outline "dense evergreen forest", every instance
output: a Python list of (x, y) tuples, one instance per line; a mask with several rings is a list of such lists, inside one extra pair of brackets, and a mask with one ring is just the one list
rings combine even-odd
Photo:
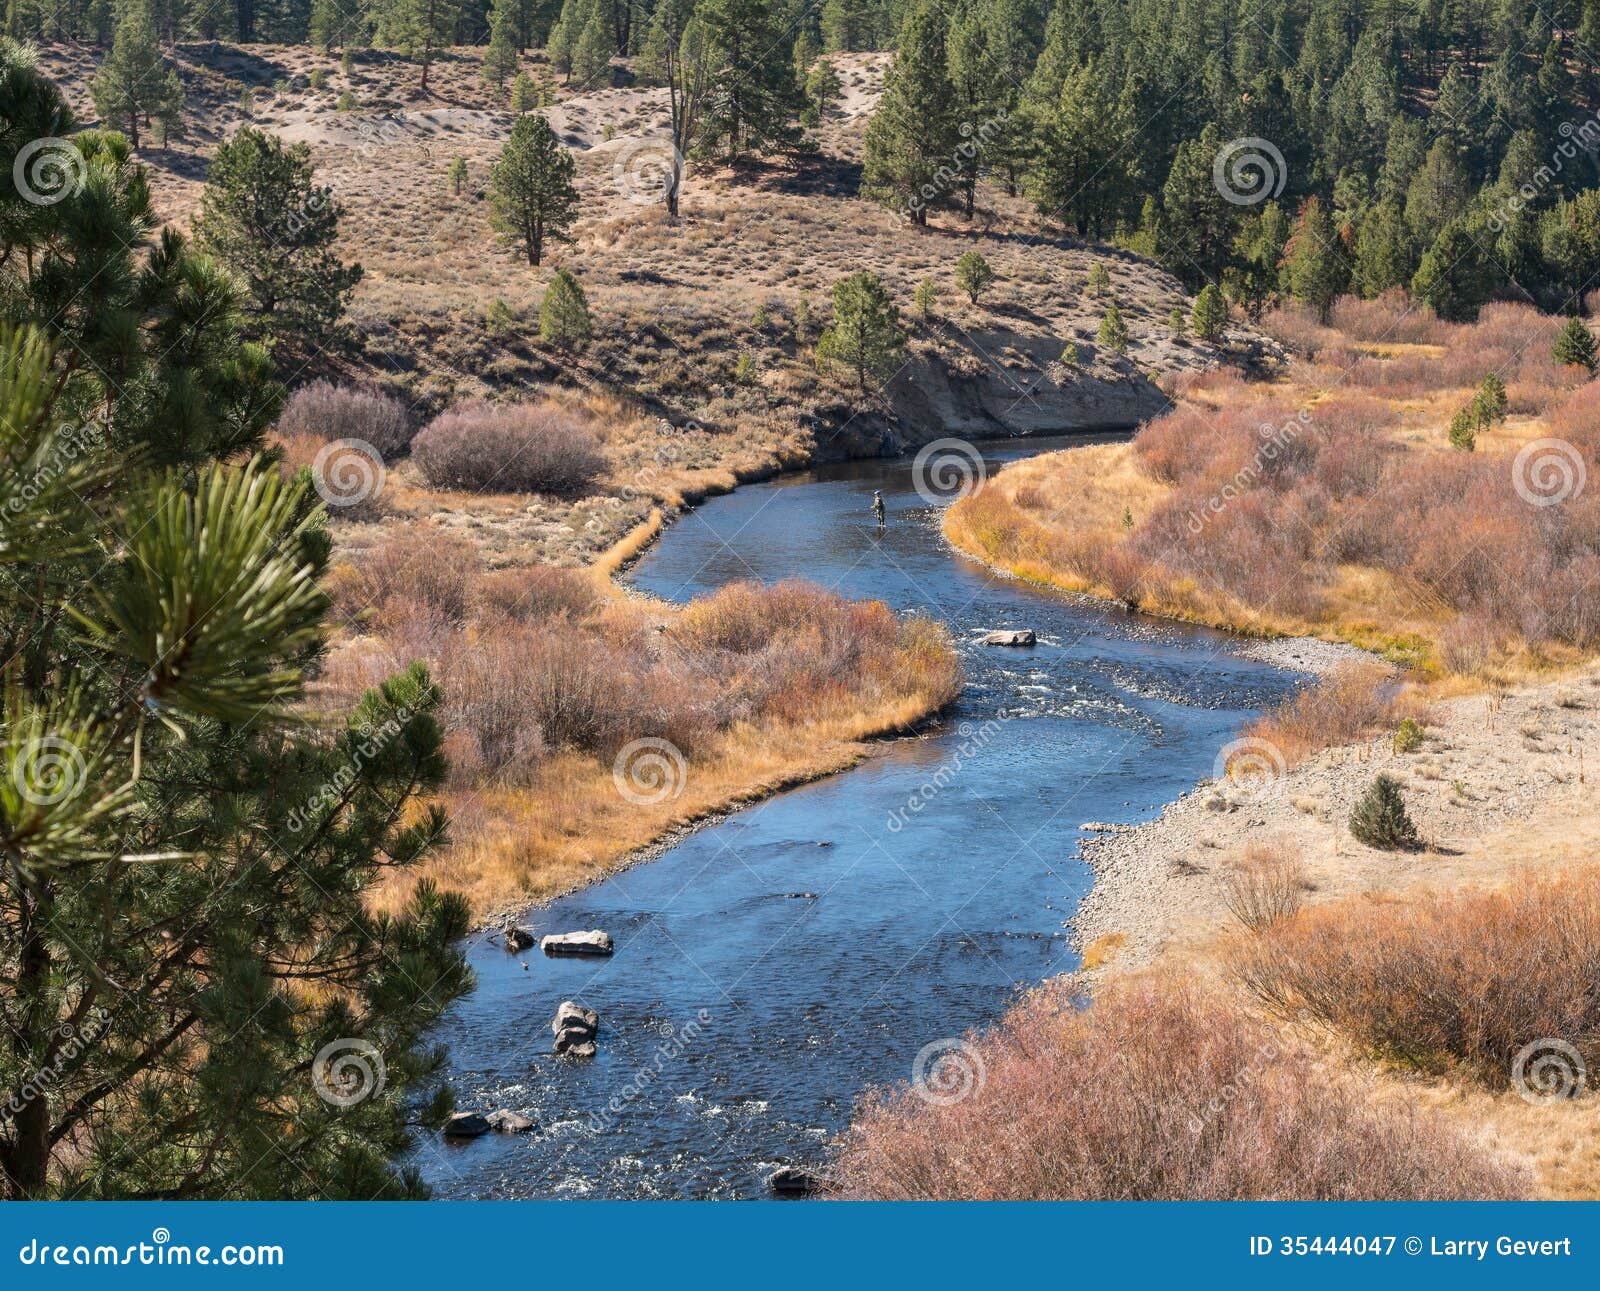
[[(488, 45), (490, 65), (515, 66), (515, 52), (543, 48), (570, 84), (618, 75), (671, 82), (714, 47), (716, 74), (692, 148), (729, 155), (802, 145), (794, 120), (814, 120), (835, 87), (817, 59), (824, 52), (893, 49), (897, 56), (868, 145), (862, 193), (901, 208), (917, 224), (941, 206), (972, 216), (983, 178), (1034, 201), (1043, 214), (1080, 234), (1108, 239), (1162, 260), (1194, 290), (1214, 281), (1250, 311), (1282, 292), (1322, 307), (1346, 289), (1370, 296), (1403, 285), (1446, 317), (1469, 317), (1495, 295), (1577, 310), (1600, 270), (1596, 45), (1600, 43), (1600, 0), (1430, 0), (1411, 6), (1388, 0), (1035, 0), (825, 0), (383, 0), (153, 0), (148, 13), (158, 37), (390, 47), (427, 61), (450, 44)], [(108, 41), (123, 14), (111, 0), (9, 0), (6, 28), (14, 37)]]

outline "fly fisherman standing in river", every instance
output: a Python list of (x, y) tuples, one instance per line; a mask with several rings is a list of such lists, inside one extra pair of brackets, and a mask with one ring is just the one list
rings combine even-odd
[(881, 532), (885, 529), (886, 508), (881, 495), (881, 490), (875, 490), (872, 505), (872, 510), (875, 516), (877, 529)]

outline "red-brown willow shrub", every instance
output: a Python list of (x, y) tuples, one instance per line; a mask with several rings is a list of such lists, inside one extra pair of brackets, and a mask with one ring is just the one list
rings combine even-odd
[(377, 391), (339, 386), (320, 379), (293, 391), (285, 404), (278, 422), (279, 432), (287, 436), (308, 435), (324, 440), (353, 439), (367, 443), (386, 459), (403, 452), (412, 441), (413, 423), (406, 407), (399, 399)]
[(523, 403), (512, 405), (473, 403), (452, 408), (434, 419), (412, 442), (412, 456), (427, 482), (436, 487), (480, 491), (566, 494), (579, 492), (599, 474), (606, 464), (594, 434), (577, 416), (552, 404)]
[(1388, 672), (1378, 664), (1345, 664), (1265, 713), (1247, 728), (1246, 735), (1271, 743), (1291, 766), (1320, 750), (1358, 740), (1393, 724), (1398, 714), (1387, 683)]
[(1276, 1030), (1249, 1019), (1219, 997), (1182, 986), (1147, 982), (1106, 988), (1086, 1010), (1060, 986), (1032, 991), (995, 1030), (946, 1055), (936, 1092), (947, 1099), (968, 1086), (967, 1096), (937, 1105), (912, 1087), (870, 1096), (841, 1142), (831, 1173), (837, 1193), (853, 1198), (1018, 1200), (1463, 1199), (1522, 1196), (1528, 1185), (1521, 1175), (1488, 1159), (1439, 1118), (1371, 1103), (1349, 1084), (1328, 1077)]
[(473, 588), (481, 567), (477, 549), (467, 540), (431, 527), (408, 527), (389, 534), (339, 568), (329, 583), (336, 612), (348, 623), (372, 618), (382, 625), (426, 614), (448, 622), (462, 622), (472, 605)]
[(1577, 1049), (1592, 1072), (1600, 1063), (1600, 997), (1595, 990), (1595, 964), (1600, 961), (1600, 871), (1590, 869), (1541, 878), (1525, 874), (1505, 890), (1421, 895), (1407, 899), (1368, 897), (1310, 908), (1237, 945), (1233, 967), (1238, 980), (1281, 1017), (1314, 1019), (1371, 1052), (1433, 1072), (1457, 1066), (1492, 1088), (1506, 1088), (1523, 1047), (1542, 1041), (1557, 1040)]

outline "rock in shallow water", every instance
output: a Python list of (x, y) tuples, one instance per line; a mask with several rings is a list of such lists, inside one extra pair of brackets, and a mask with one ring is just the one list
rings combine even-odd
[(456, 1138), (476, 1138), (488, 1133), (491, 1128), (489, 1120), (477, 1112), (458, 1112), (451, 1115), (444, 1124), (442, 1132), (445, 1137)]
[(535, 1127), (535, 1122), (530, 1118), (520, 1113), (506, 1109), (501, 1109), (490, 1113), (485, 1119), (489, 1126), (497, 1133), (513, 1134), (531, 1132)]
[(766, 1183), (769, 1191), (777, 1195), (794, 1197), (813, 1196), (818, 1190), (821, 1182), (816, 1175), (809, 1171), (797, 1166), (780, 1166), (767, 1176)]
[(545, 955), (610, 956), (614, 950), (613, 941), (609, 934), (601, 930), (589, 930), (549, 935), (543, 938), (541, 945)]
[(507, 950), (514, 953), (525, 950), (533, 946), (535, 942), (534, 934), (525, 929), (512, 926), (504, 929), (504, 943)]
[(997, 630), (986, 633), (980, 640), (980, 644), (991, 646), (1004, 646), (1015, 647), (1032, 646), (1036, 644), (1036, 633), (1030, 629), (1017, 629), (1013, 630)]

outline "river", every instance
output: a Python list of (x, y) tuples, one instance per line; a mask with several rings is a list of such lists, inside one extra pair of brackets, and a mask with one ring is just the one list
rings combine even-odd
[[(946, 621), (962, 650), (969, 686), (951, 713), (922, 737), (894, 742), (859, 768), (774, 797), (692, 835), (658, 859), (528, 913), (520, 922), (537, 933), (602, 927), (616, 939), (616, 955), (604, 961), (513, 956), (482, 935), (469, 948), (480, 986), (451, 1009), (436, 1038), (451, 1050), (447, 1076), (463, 1109), (520, 1109), (538, 1122), (534, 1133), (451, 1142), (421, 1133), (412, 1161), (442, 1198), (607, 1197), (611, 1198), (756, 1197), (775, 1164), (817, 1162), (866, 1086), (910, 1078), (919, 1051), (996, 1018), (1018, 991), (1077, 964), (1063, 926), (1093, 878), (1077, 855), (1082, 822), (1143, 820), (1210, 772), (1218, 751), (1256, 710), (1288, 692), (1300, 677), (1241, 656), (1226, 635), (1154, 621), (996, 575), (951, 551), (938, 532), (938, 508), (915, 490), (910, 460), (830, 465), (715, 498), (672, 525), (630, 574), (639, 589), (681, 602), (737, 579), (799, 576)], [(552, 1059), (549, 1021), (561, 999), (577, 998), (601, 1014), (599, 1055), (589, 1062)], [(1084, 438), (983, 444), (987, 469)], [(1033, 627), (1040, 645), (1017, 651), (976, 645), (981, 629)], [(875, 487), (886, 496), (888, 527), (876, 536), (869, 507)]]

